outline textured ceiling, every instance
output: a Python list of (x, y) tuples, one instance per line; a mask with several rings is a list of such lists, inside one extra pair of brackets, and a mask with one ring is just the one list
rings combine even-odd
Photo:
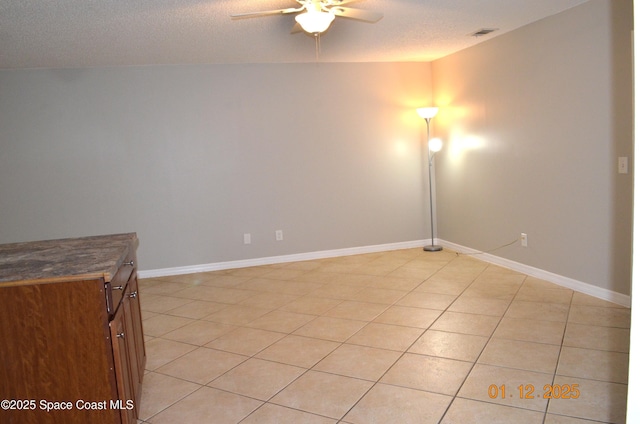
[[(229, 15), (236, 13), (296, 7), (295, 0), (0, 0), (0, 68), (65, 68), (165, 64), (284, 63), (317, 61), (314, 38), (303, 33), (290, 34), (295, 15), (276, 15), (232, 20)], [(364, 0), (350, 3), (349, 7), (378, 11), (385, 17), (374, 25), (344, 18), (337, 18), (327, 32), (320, 37), (320, 61), (341, 62), (431, 61), (585, 2), (588, 0)], [(474, 37), (469, 35), (482, 28), (499, 28), (495, 33), (482, 37)]]

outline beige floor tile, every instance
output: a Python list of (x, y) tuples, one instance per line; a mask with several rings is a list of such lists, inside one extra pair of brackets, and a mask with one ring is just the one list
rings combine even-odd
[(288, 281), (281, 289), (283, 293), (304, 296), (310, 295), (310, 293), (322, 287), (324, 285), (319, 283), (305, 282), (298, 280)]
[(204, 317), (205, 320), (218, 322), (233, 325), (245, 325), (273, 310), (271, 309), (261, 308), (249, 306), (235, 305), (228, 305), (227, 307)]
[(619, 328), (594, 326), (568, 323), (563, 343), (566, 347), (567, 346), (628, 353), (630, 341), (630, 330)]
[(284, 406), (332, 418), (338, 419), (345, 415), (366, 392), (372, 387), (373, 383), (368, 381), (314, 371), (308, 371), (269, 401)]
[(186, 274), (172, 276), (168, 278), (175, 282), (189, 285), (196, 286), (200, 285), (204, 283), (212, 278), (213, 274), (204, 272), (200, 272), (196, 273)]
[(252, 358), (232, 369), (208, 384), (208, 386), (213, 387), (252, 398), (266, 401), (292, 382), (306, 371), (304, 368), (258, 359)]
[(271, 331), (287, 333), (291, 333), (311, 321), (316, 318), (316, 316), (276, 310), (268, 313), (246, 325), (250, 327)]
[(457, 298), (455, 295), (451, 295), (423, 292), (418, 292), (414, 291), (409, 293), (397, 302), (396, 305), (431, 309), (443, 311)]
[(310, 296), (303, 296), (279, 308), (284, 311), (316, 315), (322, 315), (328, 311), (341, 303), (341, 301), (336, 299), (322, 298)]
[(338, 274), (330, 272), (323, 271), (324, 262), (320, 262), (318, 267), (297, 278), (297, 281), (314, 283), (315, 284), (322, 284), (320, 285), (330, 284), (334, 283)]
[(410, 347), (424, 331), (424, 329), (376, 323), (370, 323), (364, 327), (357, 333), (348, 339), (348, 343), (360, 345), (400, 351), (404, 351)]
[(164, 314), (159, 314), (159, 315), (149, 318), (144, 321), (144, 333), (156, 337), (166, 334), (174, 330), (185, 326), (195, 321), (187, 318), (173, 316)]
[(286, 336), (282, 333), (274, 332), (243, 327), (240, 327), (225, 334), (205, 345), (206, 347), (239, 354), (244, 355), (252, 356), (256, 354), (279, 340)]
[(236, 328), (235, 326), (213, 322), (200, 320), (197, 320), (168, 333), (163, 335), (162, 338), (173, 340), (185, 343), (193, 344), (198, 346), (202, 346), (222, 335)]
[(380, 349), (363, 346), (344, 344), (336, 349), (316, 365), (313, 369), (319, 371), (351, 377), (374, 381), (378, 380), (397, 360), (401, 356), (401, 352)]
[(349, 301), (344, 301), (324, 314), (324, 315), (337, 318), (352, 319), (366, 321), (371, 321), (389, 307), (388, 305), (373, 303), (369, 303)]
[(451, 281), (445, 278), (438, 278), (438, 273), (420, 285), (414, 290), (417, 292), (424, 292), (457, 296), (463, 293), (471, 283), (471, 281)]
[[(459, 397), (521, 408), (544, 412), (548, 401), (543, 397), (545, 385), (552, 384), (553, 375), (529, 371), (498, 367), (490, 365), (476, 364), (471, 371), (458, 394)], [(499, 389), (495, 390), (492, 397), (490, 390), (492, 385)]]
[(312, 321), (304, 325), (293, 333), (296, 335), (339, 342), (344, 342), (366, 325), (366, 322), (339, 318), (327, 317), (317, 317)]
[(428, 330), (419, 338), (409, 350), (409, 352), (420, 354), (460, 360), (464, 361), (475, 362), (484, 348), (488, 340), (488, 337), (479, 336), (456, 333)]
[(152, 371), (167, 363), (168, 363), (189, 352), (194, 350), (198, 347), (193, 345), (160, 338), (156, 338), (144, 344), (147, 355), (147, 359), (145, 368)]
[(602, 307), (621, 308), (625, 308), (624, 306), (620, 305), (600, 299), (578, 292), (574, 292), (572, 300), (572, 305), (591, 306)]
[(564, 289), (544, 289), (528, 287), (523, 287), (516, 296), (514, 300), (519, 301), (526, 301), (550, 303), (568, 304), (571, 302), (573, 291)]
[[(337, 283), (331, 283), (322, 286), (308, 294), (317, 297), (321, 297), (340, 300), (347, 300), (353, 298), (356, 294), (365, 289), (361, 286), (353, 286), (345, 285)], [(331, 276), (336, 275), (334, 274), (330, 274)]]
[(201, 284), (211, 286), (217, 287), (238, 288), (239, 285), (249, 279), (249, 277), (236, 276), (232, 275), (220, 274), (209, 274), (208, 278), (204, 279)]
[(264, 266), (260, 266), (241, 268), (226, 270), (226, 274), (230, 275), (255, 278), (263, 275), (271, 270), (271, 268), (268, 264)]
[(400, 269), (386, 276), (381, 276), (371, 277), (367, 282), (368, 287), (383, 289), (410, 291), (414, 289), (424, 281), (426, 277), (406, 275), (397, 274)]
[(569, 310), (569, 304), (548, 303), (525, 301), (513, 301), (504, 315), (508, 318), (550, 321), (566, 322)]
[(598, 424), (602, 423), (590, 420), (585, 420), (573, 417), (567, 416), (556, 415), (548, 413), (547, 412), (544, 424)]
[(568, 321), (572, 323), (587, 325), (594, 325), (607, 327), (630, 328), (630, 309), (626, 308), (617, 308), (590, 306), (571, 305)]
[(406, 295), (409, 291), (386, 289), (368, 288), (363, 290), (352, 296), (350, 300), (362, 302), (376, 303), (390, 305), (394, 303)]
[(441, 424), (458, 424), (463, 423), (486, 424), (512, 424), (516, 423), (531, 424), (542, 424), (544, 419), (544, 413), (540, 412), (505, 406), (461, 398), (455, 398)]
[(420, 328), (427, 329), (443, 312), (435, 310), (402, 306), (391, 306), (381, 314), (375, 318), (374, 322)]
[(277, 405), (266, 403), (243, 421), (242, 424), (280, 424), (289, 423), (312, 424), (335, 424), (337, 419), (332, 419)]
[(198, 348), (156, 369), (156, 372), (200, 384), (206, 384), (226, 372), (248, 359), (248, 357), (206, 348)]
[(628, 353), (612, 352), (563, 346), (556, 373), (559, 375), (611, 382), (627, 384), (628, 381), (629, 357)]
[(504, 315), (510, 303), (510, 300), (495, 299), (491, 298), (490, 299), (470, 297), (466, 296), (464, 294), (450, 305), (447, 311), (452, 312), (459, 312), (475, 314), (496, 316), (500, 317)]
[(292, 335), (288, 335), (256, 355), (256, 357), (286, 364), (309, 368), (313, 367), (317, 363), (338, 347), (341, 344), (334, 342)]
[(142, 387), (142, 396), (140, 406), (139, 418), (142, 420), (147, 420), (154, 415), (165, 409), (181, 399), (199, 389), (201, 386), (184, 380), (152, 372), (144, 374), (144, 381)]
[(511, 301), (519, 290), (519, 286), (515, 285), (492, 283), (479, 283), (475, 282), (465, 290), (462, 296), (468, 297), (485, 298), (498, 299), (507, 301)]
[(252, 278), (245, 281), (236, 286), (237, 289), (250, 290), (257, 292), (277, 293), (280, 285), (284, 281), (279, 281), (266, 278), (259, 277), (257, 278)]
[(177, 316), (194, 319), (201, 319), (215, 312), (225, 309), (229, 305), (214, 302), (200, 301), (192, 301), (192, 302), (168, 311), (165, 313), (169, 315)]
[(477, 362), (479, 363), (504, 367), (554, 374), (560, 352), (560, 346), (547, 344), (495, 338), (492, 338), (486, 346)]
[(172, 278), (171, 276), (157, 277), (142, 278), (138, 276), (139, 287), (152, 287), (153, 285), (160, 284), (168, 282), (175, 282)]
[(500, 321), (499, 317), (453, 312), (444, 312), (429, 329), (484, 336), (490, 336)]
[(318, 269), (322, 264), (322, 260), (305, 260), (307, 261), (291, 262), (282, 264), (283, 268), (302, 270), (306, 271), (310, 271)]
[(234, 424), (238, 422), (262, 405), (262, 402), (234, 394), (207, 387), (205, 386), (153, 417), (148, 421), (152, 424), (198, 423), (205, 423)]
[(147, 311), (145, 310), (141, 310), (141, 316), (143, 321), (158, 315), (160, 315), (159, 313)]
[(383, 377), (380, 381), (383, 383), (454, 396), (467, 376), (474, 363), (435, 357), (413, 354), (404, 354), (398, 361)]
[(550, 413), (617, 424), (625, 422), (627, 385), (621, 384), (581, 379), (573, 377), (556, 376), (553, 385), (576, 385), (580, 393), (578, 397), (573, 399), (553, 398), (550, 401), (548, 411)]
[(266, 293), (260, 293), (253, 296), (240, 302), (240, 305), (258, 308), (269, 309), (273, 310), (281, 307), (301, 297), (297, 295), (291, 295), (276, 293), (264, 292)]
[(396, 270), (406, 263), (406, 260), (400, 260), (388, 259), (390, 260), (384, 259), (379, 260), (375, 260), (368, 263), (363, 264), (353, 269), (354, 273), (370, 275), (375, 276), (385, 276)]
[(159, 313), (163, 313), (189, 303), (193, 300), (187, 299), (177, 297), (163, 296), (151, 294), (147, 294), (141, 291), (140, 302), (142, 310)]
[(520, 286), (526, 278), (526, 275), (516, 271), (494, 265), (490, 265), (482, 271), (475, 280), (474, 282), (485, 283), (496, 283), (504, 285), (509, 285)]
[(170, 296), (175, 293), (185, 289), (190, 286), (186, 284), (164, 281), (165, 282), (159, 282), (153, 281), (143, 286), (141, 284), (140, 287), (143, 287), (143, 292), (147, 295), (159, 295)]
[(303, 270), (288, 268), (277, 268), (279, 269), (274, 269), (262, 275), (262, 278), (265, 278), (279, 280), (292, 280), (298, 278), (303, 275), (308, 271)]
[(236, 304), (257, 294), (258, 293), (248, 290), (242, 290), (231, 288), (225, 288), (201, 285), (199, 286), (191, 287), (182, 291), (175, 293), (175, 297), (189, 298), (189, 299), (210, 301), (227, 304)]
[(376, 384), (345, 417), (345, 422), (356, 424), (385, 424), (389, 423), (418, 424), (437, 424), (450, 403), (452, 398), (448, 396), (403, 387), (399, 387), (383, 384)]
[(546, 321), (523, 319), (503, 318), (494, 333), (494, 337), (508, 339), (560, 345), (562, 343), (565, 326), (565, 323), (561, 322)]
[(247, 300), (257, 295), (255, 291), (237, 289), (233, 288), (226, 288), (212, 287), (214, 293), (213, 298), (202, 300), (210, 300), (215, 301), (221, 303), (234, 304), (238, 304), (243, 301)]
[(556, 284), (531, 276), (527, 276), (524, 281), (523, 288), (527, 289), (540, 290), (538, 289), (564, 290), (571, 291), (571, 289), (566, 288)]

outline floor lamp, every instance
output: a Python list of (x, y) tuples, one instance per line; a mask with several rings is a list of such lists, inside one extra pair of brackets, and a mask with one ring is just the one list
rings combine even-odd
[(442, 142), (439, 138), (430, 139), (430, 121), (438, 112), (438, 107), (417, 108), (417, 113), (424, 119), (427, 125), (428, 160), (429, 178), (429, 190), (430, 212), (431, 236), (431, 244), (424, 247), (423, 251), (434, 252), (441, 251), (443, 246), (435, 245), (434, 240), (434, 227), (433, 212), (432, 189), (432, 172), (433, 160), (435, 153), (441, 150), (442, 146)]

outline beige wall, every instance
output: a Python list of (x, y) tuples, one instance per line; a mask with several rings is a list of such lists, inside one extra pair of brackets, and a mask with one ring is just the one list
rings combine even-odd
[(617, 156), (628, 156), (632, 172), (632, 95), (631, 57), (632, 2), (625, 0), (595, 0), (432, 63), (435, 103), (442, 108), (434, 123), (436, 134), (445, 140), (445, 150), (436, 158), (438, 235), (441, 239), (477, 250), (486, 251), (513, 241), (523, 232), (528, 234), (529, 247), (513, 246), (495, 251), (494, 255), (623, 294), (630, 294), (632, 211), (632, 174), (617, 174)]
[[(0, 243), (129, 231), (137, 231), (141, 241), (139, 255), (142, 269), (148, 270), (416, 240), (427, 238), (420, 140), (425, 128), (414, 108), (431, 102), (430, 63), (393, 64), (308, 64), (133, 67), (77, 70), (25, 70), (0, 72)], [(252, 233), (252, 245), (243, 245), (243, 233)], [(284, 240), (276, 243), (274, 230), (284, 231)]]

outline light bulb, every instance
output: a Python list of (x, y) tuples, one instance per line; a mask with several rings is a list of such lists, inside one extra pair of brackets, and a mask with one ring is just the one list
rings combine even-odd
[(438, 152), (442, 149), (443, 143), (441, 139), (439, 138), (432, 138), (428, 143), (429, 150), (433, 152)]

